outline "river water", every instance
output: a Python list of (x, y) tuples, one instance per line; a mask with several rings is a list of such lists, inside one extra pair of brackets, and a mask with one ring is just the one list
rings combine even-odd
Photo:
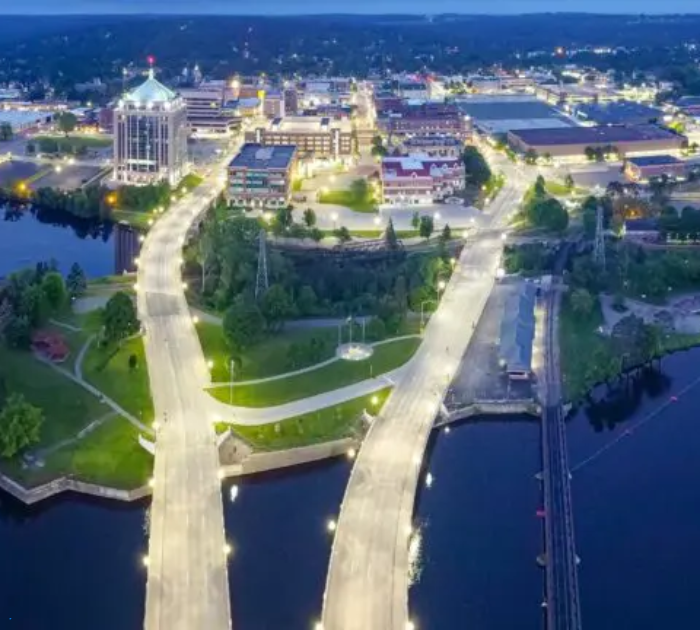
[[(602, 630), (700, 627), (697, 597), (700, 587), (700, 527), (700, 349), (665, 358), (660, 371), (646, 373), (611, 392), (599, 387), (591, 403), (573, 415), (569, 423), (569, 442), (584, 627)], [(542, 627), (543, 574), (534, 561), (543, 545), (541, 524), (535, 515), (541, 501), (536, 474), (540, 467), (538, 424), (515, 417), (506, 421), (471, 422), (434, 436), (424, 469), (433, 476), (431, 488), (422, 487), (414, 516), (420, 535), (416, 582), (409, 595), (411, 615), (420, 629), (487, 628), (491, 630), (534, 630)], [(122, 505), (67, 496), (28, 509), (0, 493), (0, 626), (22, 630), (53, 628), (120, 630), (142, 627), (146, 575), (140, 560), (146, 549), (147, 504)], [(325, 524), (337, 514), (351, 467), (343, 460), (239, 481), (236, 501), (230, 499), (230, 482), (223, 490), (227, 533), (234, 549), (229, 570), (234, 626), (246, 630), (308, 630), (319, 617), (331, 542)], [(18, 221), (0, 222), (0, 275), (53, 256), (64, 269), (77, 259), (91, 276), (115, 271), (115, 233), (76, 232), (75, 226), (58, 229), (24, 214)]]

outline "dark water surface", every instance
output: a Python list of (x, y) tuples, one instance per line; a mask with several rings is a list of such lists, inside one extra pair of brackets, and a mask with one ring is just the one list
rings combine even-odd
[[(700, 588), (700, 349), (663, 360), (663, 373), (651, 372), (631, 381), (624, 391), (596, 393), (597, 404), (575, 414), (570, 421), (569, 438), (577, 544), (581, 558), (580, 579), (584, 627), (602, 630), (700, 627), (697, 598)], [(419, 579), (409, 594), (411, 614), (420, 630), (479, 627), (491, 630), (535, 630), (541, 628), (542, 572), (534, 562), (542, 549), (541, 526), (535, 514), (541, 500), (535, 474), (539, 469), (539, 426), (517, 420), (473, 422), (439, 434), (433, 442), (426, 464), (434, 483), (420, 492), (415, 521), (421, 532)], [(145, 504), (131, 506), (66, 497), (29, 509), (0, 495), (0, 628), (39, 630), (50, 628), (128, 630), (142, 626), (146, 576), (140, 561), (146, 549)], [(351, 465), (342, 459), (320, 465), (240, 480), (236, 501), (230, 501), (230, 483), (223, 488), (226, 530), (234, 549), (229, 569), (234, 627), (249, 630), (309, 630), (320, 615), (331, 541), (325, 524), (337, 515)]]
[(89, 277), (98, 277), (133, 270), (133, 260), (138, 250), (138, 234), (125, 226), (79, 219), (64, 213), (36, 211), (25, 208), (0, 206), (0, 278), (21, 268), (32, 267), (39, 262), (54, 259), (64, 274), (75, 261), (81, 266)]

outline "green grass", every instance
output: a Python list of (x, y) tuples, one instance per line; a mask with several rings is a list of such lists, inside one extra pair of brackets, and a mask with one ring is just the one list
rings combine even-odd
[(177, 194), (183, 194), (185, 187), (188, 192), (199, 186), (205, 179), (195, 173), (190, 173), (185, 175), (176, 188), (174, 192)]
[(113, 145), (113, 139), (109, 138), (92, 136), (73, 135), (65, 136), (52, 136), (45, 135), (32, 138), (31, 142), (35, 143), (38, 153), (40, 149), (39, 143), (43, 140), (51, 140), (57, 142), (59, 148), (59, 152), (72, 152), (83, 147), (87, 149), (108, 147)]
[(292, 192), (299, 192), (302, 190), (304, 178), (294, 178), (292, 182)]
[[(312, 371), (290, 377), (268, 382), (250, 385), (240, 385), (233, 388), (233, 405), (252, 407), (263, 407), (280, 405), (344, 387), (390, 371), (401, 366), (411, 358), (420, 344), (420, 338), (410, 338), (384, 344), (375, 348), (372, 357), (364, 361), (339, 361)], [(212, 396), (225, 403), (230, 402), (230, 389), (226, 385), (208, 390)]]
[(358, 398), (311, 413), (290, 418), (277, 423), (256, 427), (232, 425), (231, 429), (242, 437), (258, 450), (279, 450), (311, 445), (357, 435), (362, 432), (362, 413), (365, 409), (374, 415), (380, 410), (392, 388), (386, 388), (372, 395)]
[(147, 231), (151, 226), (149, 223), (150, 220), (156, 221), (156, 216), (151, 213), (127, 210), (116, 209), (111, 211), (111, 217), (112, 221), (117, 222), (123, 221), (136, 228), (142, 231)]
[[(142, 337), (135, 337), (124, 342), (120, 348), (113, 347), (101, 348), (94, 341), (86, 354), (83, 364), (83, 375), (85, 379), (115, 401), (126, 410), (148, 425), (153, 419), (153, 404), (151, 398), (147, 364), (145, 358)], [(138, 357), (138, 366), (132, 372), (129, 368), (128, 361), (132, 353)]]
[(29, 402), (43, 410), (45, 419), (41, 432), (41, 439), (37, 447), (49, 446), (75, 434), (92, 421), (104, 415), (110, 410), (91, 394), (48, 366), (40, 362), (29, 352), (9, 350), (0, 345), (0, 372), (8, 392), (18, 392), (24, 395)]
[(372, 213), (376, 212), (376, 202), (370, 198), (364, 197), (359, 197), (351, 190), (332, 190), (320, 195), (319, 202), (323, 204), (333, 204), (347, 207), (357, 212), (366, 213)]

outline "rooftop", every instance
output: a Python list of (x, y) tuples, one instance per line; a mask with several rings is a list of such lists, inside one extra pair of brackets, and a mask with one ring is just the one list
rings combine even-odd
[(382, 159), (382, 175), (384, 179), (388, 179), (413, 176), (420, 177), (427, 177), (439, 170), (446, 169), (451, 169), (460, 165), (462, 161), (458, 158), (435, 158), (424, 155), (413, 155), (405, 157), (387, 157)]
[(527, 372), (531, 370), (533, 343), (535, 332), (535, 317), (534, 313), (535, 299), (535, 287), (529, 283), (522, 287), (521, 293), (511, 295), (505, 305), (500, 333), (499, 359), (504, 362), (507, 372)]
[(680, 142), (684, 137), (669, 130), (653, 125), (639, 125), (630, 127), (620, 126), (602, 126), (514, 130), (509, 133), (529, 145), (556, 145), (585, 144), (594, 145), (621, 142), (639, 142), (657, 140), (667, 140), (676, 139)]
[(177, 94), (158, 81), (155, 77), (154, 71), (151, 69), (146, 81), (138, 87), (124, 96), (124, 100), (128, 102), (145, 103), (159, 103), (170, 102), (177, 98)]
[(276, 118), (271, 121), (269, 125), (269, 131), (305, 134), (325, 132), (335, 128), (348, 133), (352, 132), (352, 125), (350, 121), (345, 119), (338, 120), (320, 116), (285, 116), (287, 117)]
[(578, 105), (575, 109), (576, 115), (581, 119), (601, 125), (609, 125), (622, 124), (637, 121), (645, 122), (647, 123), (660, 118), (663, 116), (663, 112), (656, 108), (630, 101), (618, 101), (595, 104), (586, 104)]
[(258, 169), (287, 169), (292, 160), (296, 151), (296, 145), (264, 146), (260, 144), (246, 143), (241, 148), (239, 152), (230, 163), (230, 167)]
[(656, 155), (652, 156), (644, 156), (627, 158), (627, 161), (639, 167), (673, 165), (682, 164), (682, 161), (677, 158), (670, 155)]

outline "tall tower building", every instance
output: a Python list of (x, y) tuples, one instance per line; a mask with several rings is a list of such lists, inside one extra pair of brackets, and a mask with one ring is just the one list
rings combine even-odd
[(188, 171), (186, 106), (182, 98), (155, 79), (154, 71), (151, 67), (147, 80), (140, 86), (123, 96), (114, 111), (114, 180), (129, 184), (147, 184), (165, 180), (175, 186)]

